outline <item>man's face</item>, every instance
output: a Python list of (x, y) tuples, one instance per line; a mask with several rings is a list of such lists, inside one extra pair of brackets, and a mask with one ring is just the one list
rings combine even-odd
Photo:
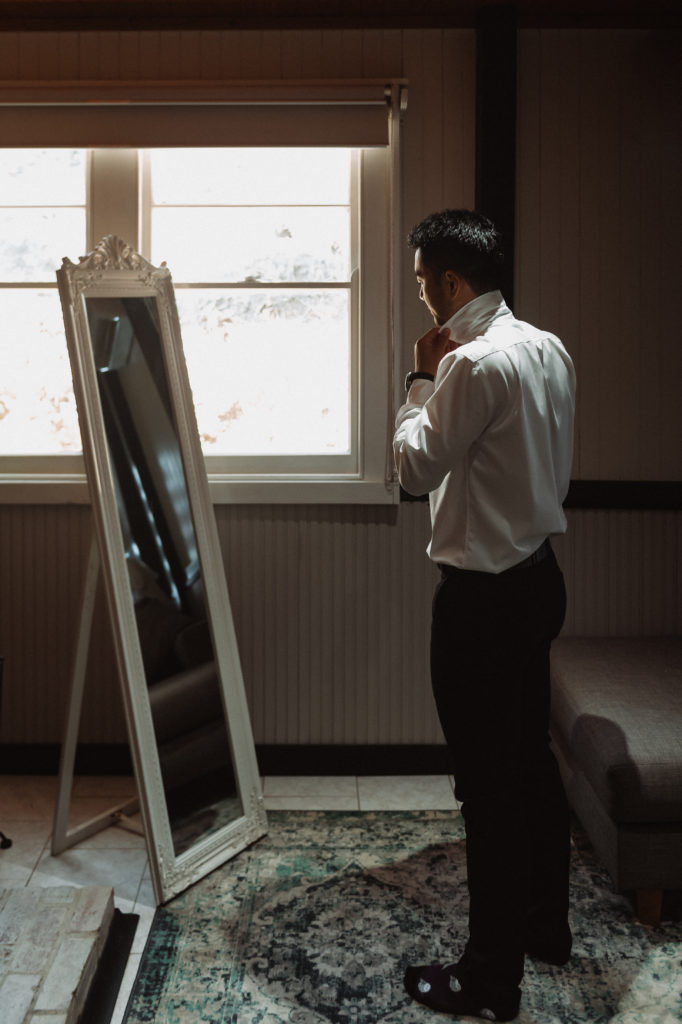
[(424, 301), (432, 316), (436, 325), (440, 326), (448, 320), (454, 311), (451, 307), (451, 294), (449, 282), (446, 274), (433, 271), (423, 262), (421, 249), (417, 249), (415, 253), (415, 273), (420, 289), (420, 299)]

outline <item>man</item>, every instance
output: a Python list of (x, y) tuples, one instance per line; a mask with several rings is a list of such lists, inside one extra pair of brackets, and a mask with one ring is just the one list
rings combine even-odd
[(488, 219), (472, 211), (447, 210), (424, 219), (409, 235), (421, 297), (437, 325), (415, 343), (415, 369), (406, 377), (407, 400), (397, 413), (394, 454), (401, 485), (414, 496), (429, 493), (432, 528), (428, 554), (442, 571), (432, 607), (431, 674), (436, 706), (453, 763), (455, 790), (465, 820), (469, 907), (469, 939), (455, 962), (408, 968), (404, 982), (411, 996), (437, 1011), (506, 1022), (518, 1013), (525, 952), (557, 965), (567, 962), (572, 947), (568, 915), (569, 817), (557, 764), (549, 747), (549, 650), (565, 615), (565, 589), (548, 537), (566, 531), (562, 503), (568, 488), (572, 458), (575, 376), (571, 360), (557, 337), (515, 319), (498, 290), (502, 256), (498, 232)]

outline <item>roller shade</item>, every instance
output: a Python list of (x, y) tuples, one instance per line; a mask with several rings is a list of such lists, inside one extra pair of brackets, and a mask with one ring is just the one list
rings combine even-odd
[(227, 146), (321, 146), (368, 147), (389, 145), (391, 116), (396, 104), (404, 103), (404, 83), (381, 81), (311, 82), (193, 83), (0, 83), (0, 147), (50, 147), (103, 148), (114, 145), (129, 148)]

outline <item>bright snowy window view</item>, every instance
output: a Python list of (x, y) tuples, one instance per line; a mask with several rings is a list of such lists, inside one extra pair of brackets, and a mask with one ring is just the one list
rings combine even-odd
[(0, 378), (0, 451), (4, 454), (35, 454), (80, 451), (80, 439), (55, 274), (63, 255), (83, 255), (86, 235), (86, 154), (82, 151), (8, 151), (0, 151), (0, 346), (2, 371)]
[[(352, 153), (348, 150), (154, 150), (144, 156), (143, 217), (151, 262), (166, 262), (172, 272), (201, 439), (206, 455), (309, 455), (346, 453), (350, 448), (351, 281), (351, 203)], [(0, 451), (4, 454), (45, 454), (80, 451), (80, 441), (55, 276), (64, 254), (75, 260), (86, 251), (87, 152), (83, 151), (16, 151), (0, 151), (0, 296), (2, 371), (0, 382)]]

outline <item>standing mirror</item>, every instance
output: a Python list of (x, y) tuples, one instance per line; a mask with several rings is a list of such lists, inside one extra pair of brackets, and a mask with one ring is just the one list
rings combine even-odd
[(266, 833), (266, 823), (255, 752), (222, 560), (185, 363), (170, 271), (155, 267), (114, 236), (108, 236), (76, 265), (66, 258), (57, 274), (79, 417), (100, 564), (110, 613), (127, 724), (156, 901), (164, 902)]

